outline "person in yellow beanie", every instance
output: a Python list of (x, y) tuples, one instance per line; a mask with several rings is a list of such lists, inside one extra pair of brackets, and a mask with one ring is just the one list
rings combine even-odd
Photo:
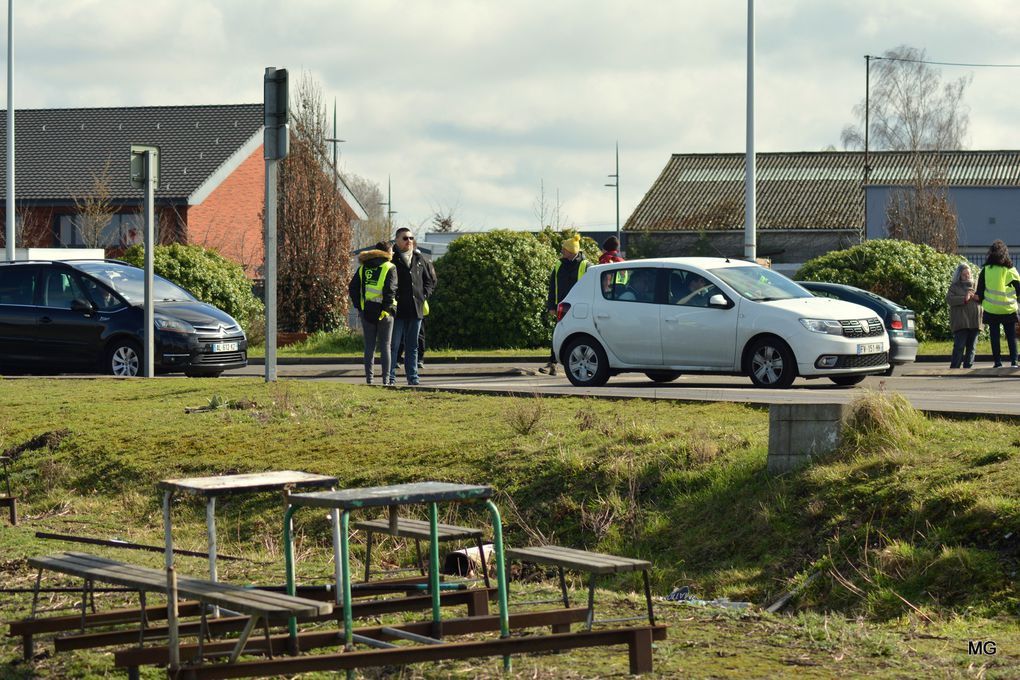
[[(555, 319), (557, 312), (557, 308), (577, 281), (586, 273), (588, 263), (580, 249), (580, 235), (575, 234), (571, 237), (563, 240), (561, 244), (561, 257), (553, 269), (550, 277), (547, 301), (547, 310)], [(549, 363), (538, 371), (555, 377), (557, 373), (555, 352), (551, 351)]]

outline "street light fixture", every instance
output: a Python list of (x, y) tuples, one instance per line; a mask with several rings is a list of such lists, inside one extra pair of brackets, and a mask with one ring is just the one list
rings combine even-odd
[(605, 187), (614, 187), (616, 196), (616, 236), (617, 240), (620, 245), (620, 249), (623, 250), (622, 246), (620, 224), (619, 195), (619, 149), (617, 140), (616, 147), (615, 162), (615, 173), (606, 176), (614, 179), (614, 183), (606, 183)]

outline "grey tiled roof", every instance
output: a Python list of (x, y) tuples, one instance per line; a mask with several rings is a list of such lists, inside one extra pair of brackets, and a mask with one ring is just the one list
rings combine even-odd
[[(141, 199), (143, 191), (129, 188), (129, 151), (131, 143), (160, 146), (161, 174), (157, 197), (169, 199), (186, 199), (223, 165), (257, 136), (260, 143), (263, 120), (263, 104), (75, 109), (32, 109), (15, 111), (16, 175), (16, 195), (19, 200), (60, 201), (88, 193), (93, 184), (93, 173), (99, 173), (109, 158), (114, 199)], [(0, 198), (6, 198), (6, 110), (0, 114)]]
[[(756, 222), (760, 229), (805, 229), (860, 228), (863, 223), (863, 152), (797, 152), (793, 153), (760, 153), (756, 155)], [(626, 231), (680, 231), (742, 228), (744, 221), (744, 154), (674, 154), (625, 224)], [(1020, 187), (1020, 151), (955, 151), (922, 154), (924, 161), (942, 168), (950, 186)], [(871, 152), (869, 184), (882, 186), (908, 184), (913, 176), (911, 154), (903, 152)]]

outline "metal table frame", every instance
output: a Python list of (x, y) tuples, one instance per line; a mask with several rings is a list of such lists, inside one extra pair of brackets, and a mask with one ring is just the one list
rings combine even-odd
[[(351, 651), (354, 640), (354, 631), (351, 601), (351, 582), (349, 564), (349, 515), (352, 510), (371, 507), (388, 507), (391, 526), (397, 524), (397, 507), (403, 505), (428, 504), (430, 529), (429, 558), (429, 589), (432, 599), (432, 627), (433, 639), (442, 636), (439, 575), (438, 516), (437, 504), (445, 502), (478, 503), (484, 502), (489, 510), (493, 528), (501, 638), (509, 637), (509, 622), (507, 604), (507, 590), (501, 519), (498, 509), (491, 499), (493, 492), (491, 487), (430, 481), (415, 483), (321, 492), (291, 494), (284, 520), (284, 543), (288, 594), (294, 594), (296, 586), (292, 528), (292, 517), (299, 507), (318, 507), (340, 512), (339, 532), (334, 525), (334, 552), (336, 553), (336, 540), (339, 533), (341, 566), (337, 589), (343, 605), (345, 649)], [(297, 648), (296, 620), (290, 619), (290, 634), (293, 650)], [(511, 667), (510, 657), (506, 654), (503, 658), (504, 669), (509, 671)]]
[[(327, 487), (333, 490), (339, 482), (336, 477), (289, 470), (258, 473), (170, 479), (160, 481), (156, 487), (163, 491), (163, 511), (165, 542), (165, 565), (167, 573), (168, 591), (167, 613), (169, 632), (170, 664), (174, 669), (179, 666), (178, 614), (177, 607), (176, 576), (174, 566), (171, 509), (172, 498), (178, 493), (201, 496), (206, 499), (206, 516), (208, 544), (209, 580), (217, 583), (216, 553), (217, 549), (215, 511), (217, 498), (223, 496), (272, 491), (282, 491), (286, 494), (289, 490)], [(339, 534), (338, 511), (332, 514), (334, 538)], [(339, 581), (339, 550), (334, 549)], [(217, 607), (212, 614), (217, 617), (219, 613)]]

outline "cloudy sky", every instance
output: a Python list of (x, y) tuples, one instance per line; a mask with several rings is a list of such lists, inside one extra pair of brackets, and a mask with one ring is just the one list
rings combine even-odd
[[(330, 106), (337, 101), (343, 168), (385, 185), (392, 176), (394, 219), (401, 224), (427, 224), (433, 212), (452, 210), (461, 229), (536, 228), (541, 184), (549, 206), (559, 203), (562, 224), (607, 231), (615, 227), (614, 194), (606, 175), (613, 172), (615, 141), (620, 144), (621, 222), (625, 220), (674, 152), (743, 152), (745, 142), (746, 0), (274, 0), (14, 0), (15, 108), (49, 108), (245, 103), (261, 102), (263, 68), (276, 65), (314, 78)], [(903, 44), (926, 49), (929, 60), (1020, 65), (1020, 3), (1004, 0), (761, 0), (756, 3), (756, 138), (758, 151), (819, 150), (834, 143), (864, 92), (864, 57)], [(945, 78), (974, 74), (966, 97), (971, 119), (968, 149), (1020, 149), (1020, 68), (945, 68)]]

